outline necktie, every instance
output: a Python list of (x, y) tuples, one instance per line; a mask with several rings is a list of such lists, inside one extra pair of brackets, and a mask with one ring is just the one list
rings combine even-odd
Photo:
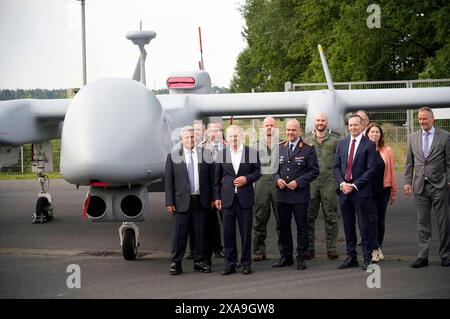
[(189, 155), (188, 172), (190, 187), (190, 192), (191, 194), (195, 192), (195, 181), (194, 172), (194, 168), (193, 155), (192, 157), (193, 151), (189, 151)]
[(291, 157), (293, 152), (294, 144), (290, 144), (289, 147), (289, 157)]
[(218, 144), (214, 144), (213, 151), (214, 149), (213, 154), (215, 157), (219, 151), (219, 145)]
[(424, 158), (427, 158), (429, 154), (429, 138), (430, 132), (425, 132), (424, 134), (425, 136), (423, 146), (423, 152)]
[(353, 138), (352, 143), (350, 150), (349, 158), (347, 164), (345, 176), (345, 180), (348, 181), (352, 180), (351, 179), (352, 171), (352, 166), (353, 162), (355, 145), (356, 139), (354, 139)]

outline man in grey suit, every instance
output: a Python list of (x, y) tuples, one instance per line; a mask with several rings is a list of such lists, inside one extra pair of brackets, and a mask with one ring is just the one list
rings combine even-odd
[(417, 209), (417, 229), (418, 259), (410, 266), (417, 268), (428, 266), (428, 257), (431, 238), (431, 209), (435, 210), (440, 239), (439, 253), (441, 257), (441, 264), (446, 267), (450, 266), (450, 219), (449, 198), (450, 176), (450, 133), (434, 127), (434, 115), (430, 108), (424, 107), (419, 110), (418, 119), (421, 130), (411, 136), (405, 168), (405, 178), (404, 193), (409, 196), (414, 192), (414, 198)]

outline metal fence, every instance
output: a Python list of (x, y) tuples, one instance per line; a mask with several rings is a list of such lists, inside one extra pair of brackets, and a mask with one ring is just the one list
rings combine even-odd
[[(406, 158), (407, 148), (409, 137), (413, 132), (419, 129), (417, 118), (418, 109), (403, 110), (369, 111), (367, 114), (370, 120), (380, 123), (383, 129), (385, 137), (385, 142), (391, 146), (393, 150), (397, 169), (403, 169)], [(439, 87), (450, 86), (450, 79), (439, 79), (437, 80), (419, 80), (397, 81), (380, 81), (358, 82), (338, 82), (333, 84), (336, 90), (369, 89), (406, 88)], [(328, 88), (326, 83), (317, 83), (295, 84), (288, 82), (285, 85), (286, 90), (302, 91), (311, 90), (319, 90)], [(450, 132), (450, 118), (435, 120), (435, 126)]]
[[(385, 140), (393, 149), (397, 169), (403, 169), (405, 161), (408, 140), (411, 133), (419, 129), (417, 118), (417, 110), (392, 110), (367, 112), (370, 120), (379, 122), (382, 126), (385, 136)], [(358, 82), (335, 82), (334, 86), (336, 90), (367, 89), (437, 87), (450, 86), (450, 79), (441, 79), (437, 80), (420, 80), (398, 81), (380, 81)], [(15, 165), (1, 168), (0, 173), (12, 174), (23, 173), (30, 173), (32, 164), (31, 159), (31, 144), (22, 146), (19, 162)], [(287, 81), (284, 88), (288, 91), (297, 91), (316, 90), (327, 89), (327, 83), (315, 83), (293, 84)], [(235, 118), (234, 123), (241, 125), (245, 128), (252, 128), (256, 130), (261, 127), (263, 119), (248, 116)], [(60, 140), (52, 140), (53, 150), (54, 172), (59, 172), (60, 146)], [(436, 119), (435, 126), (450, 132), (450, 119)], [(284, 121), (290, 116), (285, 116), (279, 119), (279, 128), (284, 127)], [(300, 122), (304, 128), (305, 116), (295, 116)], [(229, 124), (228, 117), (224, 117), (226, 128)], [(280, 138), (284, 138), (284, 132), (280, 129)]]

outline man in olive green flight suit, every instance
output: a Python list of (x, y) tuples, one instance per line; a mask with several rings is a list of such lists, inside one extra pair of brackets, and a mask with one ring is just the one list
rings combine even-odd
[(323, 113), (319, 113), (315, 118), (315, 130), (306, 136), (305, 141), (314, 145), (317, 153), (319, 164), (319, 177), (312, 182), (310, 186), (311, 195), (308, 212), (308, 227), (309, 225), (308, 240), (309, 250), (307, 259), (312, 259), (315, 255), (315, 222), (318, 216), (321, 204), (324, 217), (327, 251), (327, 257), (332, 260), (338, 258), (336, 251), (336, 244), (339, 230), (338, 223), (338, 213), (337, 196), (335, 190), (335, 181), (332, 169), (335, 154), (339, 139), (339, 135), (329, 132), (327, 129), (328, 122), (327, 115)]
[(277, 206), (276, 185), (273, 179), (273, 175), (276, 171), (278, 156), (278, 138), (276, 120), (272, 117), (268, 117), (264, 119), (262, 128), (264, 135), (260, 137), (259, 142), (252, 144), (253, 148), (258, 149), (261, 163), (261, 177), (255, 184), (255, 201), (254, 212), (255, 220), (254, 224), (253, 253), (253, 261), (261, 261), (266, 259), (266, 246), (265, 242), (267, 235), (267, 225), (270, 217), (271, 209), (276, 221), (276, 229), (278, 236), (278, 246), (281, 252), (281, 244), (279, 238), (280, 233)]

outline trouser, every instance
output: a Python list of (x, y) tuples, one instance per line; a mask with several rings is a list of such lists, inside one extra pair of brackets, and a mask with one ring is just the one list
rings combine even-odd
[(252, 214), (254, 209), (250, 208), (242, 208), (239, 203), (237, 196), (235, 194), (233, 203), (231, 207), (223, 209), (223, 223), (225, 266), (226, 269), (231, 269), (235, 267), (238, 257), (236, 238), (236, 221), (238, 223), (241, 241), (241, 258), (240, 262), (243, 267), (250, 267), (251, 263), (251, 234), (253, 218)]
[(205, 221), (205, 256), (208, 262), (210, 261), (214, 251), (222, 251), (223, 247), (221, 237), (221, 230), (218, 215), (219, 213), (216, 208), (206, 210)]
[(428, 258), (431, 239), (431, 208), (435, 211), (439, 234), (440, 242), (439, 253), (442, 259), (450, 257), (450, 235), (449, 200), (449, 190), (447, 185), (441, 189), (436, 189), (430, 183), (425, 183), (423, 192), (420, 194), (414, 194), (415, 203), (417, 208), (417, 233), (418, 255), (419, 258)]
[(361, 247), (364, 258), (371, 258), (372, 251), (377, 248), (377, 215), (376, 210), (369, 208), (374, 205), (373, 198), (369, 197), (359, 197), (353, 192), (348, 195), (341, 193), (339, 195), (339, 203), (341, 210), (343, 221), (346, 243), (347, 256), (351, 258), (356, 258), (357, 254), (356, 247), (357, 243), (356, 228), (356, 222), (358, 222), (361, 238)]
[(266, 254), (266, 246), (265, 241), (267, 237), (267, 225), (272, 211), (276, 221), (276, 230), (277, 234), (279, 251), (282, 252), (282, 248), (280, 238), (280, 232), (279, 219), (277, 205), (277, 198), (276, 194), (277, 190), (273, 180), (260, 180), (255, 183), (255, 191), (254, 224), (253, 228), (254, 232), (253, 243), (253, 254)]
[(308, 203), (290, 204), (282, 203), (278, 202), (278, 209), (280, 225), (280, 236), (282, 247), (282, 257), (289, 259), (293, 257), (293, 243), (291, 225), (292, 216), (293, 216), (297, 227), (297, 261), (303, 260), (307, 257), (308, 241), (308, 234), (307, 217)]
[(336, 250), (336, 244), (338, 237), (339, 230), (338, 221), (338, 210), (336, 193), (333, 187), (328, 187), (321, 186), (317, 187), (311, 187), (311, 194), (308, 212), (308, 246), (309, 250), (314, 250), (315, 246), (315, 223), (319, 213), (319, 212), (321, 206), (324, 217), (324, 221), (327, 251), (331, 251)]
[(189, 231), (192, 225), (194, 229), (195, 239), (196, 244), (194, 250), (194, 262), (202, 261), (204, 257), (204, 210), (201, 205), (199, 196), (191, 196), (189, 211), (185, 212), (175, 212), (173, 216), (172, 244), (171, 259), (172, 262), (181, 263), (186, 249)]
[(382, 193), (374, 197), (374, 208), (377, 212), (377, 239), (377, 248), (381, 248), (384, 240), (385, 228), (385, 220), (387, 208), (390, 199), (391, 187), (387, 187), (383, 189)]

